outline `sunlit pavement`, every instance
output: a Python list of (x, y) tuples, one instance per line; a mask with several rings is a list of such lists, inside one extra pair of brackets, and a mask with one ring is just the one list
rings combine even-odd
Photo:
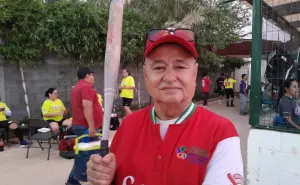
[[(4, 152), (0, 152), (0, 184), (3, 185), (64, 185), (65, 182), (72, 167), (73, 161), (61, 158), (58, 153), (58, 149), (56, 144), (51, 150), (50, 159), (51, 160), (47, 161), (47, 150), (43, 151), (38, 148), (31, 148), (28, 159), (25, 158), (26, 153), (26, 149), (20, 148), (16, 145), (15, 145), (10, 148), (6, 147)], [(241, 140), (241, 146), (243, 154), (244, 163), (245, 165), (246, 159), (247, 139), (249, 130), (250, 128), (248, 124), (248, 116), (238, 116), (238, 108), (239, 102), (236, 102), (236, 108), (226, 108), (224, 102), (220, 105), (216, 102), (209, 102), (209, 106), (206, 108), (232, 121), (236, 128), (240, 136)], [(110, 138), (111, 140), (115, 132), (111, 131)]]

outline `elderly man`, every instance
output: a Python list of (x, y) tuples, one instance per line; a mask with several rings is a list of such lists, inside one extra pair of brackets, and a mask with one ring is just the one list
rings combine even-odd
[(145, 50), (144, 77), (147, 89), (154, 101), (154, 105), (135, 112), (126, 117), (114, 138), (111, 148), (111, 152), (103, 158), (97, 155), (92, 155), (87, 165), (87, 173), (89, 181), (92, 185), (108, 185), (112, 184), (123, 185), (205, 185), (237, 185), (243, 183), (243, 167), (240, 148), (240, 142), (237, 132), (230, 121), (192, 103), (192, 99), (195, 91), (198, 66), (196, 60), (198, 56), (195, 48), (194, 31), (186, 29), (158, 29), (147, 32), (147, 41)]

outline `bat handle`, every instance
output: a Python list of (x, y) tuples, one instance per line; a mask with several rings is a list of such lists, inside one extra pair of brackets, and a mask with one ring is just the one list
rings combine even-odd
[(108, 144), (109, 146), (109, 141), (107, 140), (101, 140), (101, 146), (99, 155), (103, 157), (109, 153), (109, 147)]

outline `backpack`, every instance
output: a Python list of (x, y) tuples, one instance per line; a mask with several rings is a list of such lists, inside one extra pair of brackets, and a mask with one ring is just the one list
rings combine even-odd
[(278, 113), (274, 119), (274, 126), (283, 126), (284, 125), (282, 117), (281, 117)]
[(68, 129), (64, 131), (61, 131), (60, 135), (59, 148), (58, 146), (59, 151), (59, 155), (64, 158), (67, 159), (73, 159), (75, 155), (74, 150), (75, 140), (77, 136), (75, 135), (73, 135), (72, 131), (69, 129)]
[(110, 130), (118, 130), (118, 129), (120, 125), (119, 118), (117, 117), (111, 117), (110, 124)]

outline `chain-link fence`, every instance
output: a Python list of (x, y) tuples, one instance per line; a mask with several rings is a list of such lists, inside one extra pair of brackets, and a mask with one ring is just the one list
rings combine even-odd
[[(299, 99), (299, 93), (295, 86), (295, 93), (297, 90), (297, 96), (293, 94), (293, 89), (297, 82), (292, 82), (287, 88), (285, 82), (289, 79), (296, 79), (299, 84), (300, 74), (299, 52), (300, 40), (300, 0), (265, 0), (261, 1), (253, 0), (253, 10), (254, 14), (253, 25), (252, 68), (252, 80), (251, 85), (255, 83), (255, 89), (252, 89), (251, 101), (256, 101), (251, 104), (250, 108), (252, 111), (250, 117), (250, 123), (257, 127), (279, 129), (294, 131), (297, 127), (290, 122), (291, 120), (300, 126), (300, 108), (298, 108), (297, 99)], [(258, 79), (259, 75), (262, 78)]]

